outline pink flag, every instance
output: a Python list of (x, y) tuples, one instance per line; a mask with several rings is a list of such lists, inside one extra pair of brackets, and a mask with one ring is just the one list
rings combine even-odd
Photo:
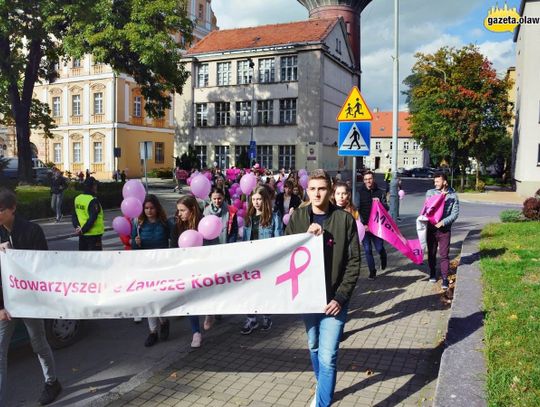
[(426, 216), (429, 222), (434, 225), (438, 223), (442, 218), (443, 214), (446, 195), (441, 193), (432, 196), (426, 199), (423, 207), (420, 214)]
[(415, 263), (418, 264), (423, 264), (423, 252), (420, 243), (418, 239), (412, 240), (405, 239), (394, 221), (379, 200), (374, 200), (373, 202), (368, 225), (369, 231), (378, 237), (386, 241)]

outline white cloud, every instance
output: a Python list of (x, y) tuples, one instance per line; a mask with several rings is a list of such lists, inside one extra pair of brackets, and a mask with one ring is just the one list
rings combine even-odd
[(505, 74), (507, 69), (511, 66), (515, 66), (515, 47), (512, 39), (507, 39), (507, 40), (498, 42), (488, 41), (478, 44), (480, 51), (492, 62), (494, 67), (499, 74)]

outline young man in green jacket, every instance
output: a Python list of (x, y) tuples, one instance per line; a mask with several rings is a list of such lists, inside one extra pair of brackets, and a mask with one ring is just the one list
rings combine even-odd
[(337, 356), (340, 340), (347, 315), (348, 304), (357, 281), (360, 268), (360, 254), (357, 230), (354, 218), (347, 212), (330, 203), (331, 189), (330, 176), (323, 170), (315, 170), (310, 175), (307, 189), (310, 205), (295, 210), (286, 229), (285, 234), (310, 233), (323, 236), (324, 262), (327, 304), (321, 313), (303, 315), (306, 328), (311, 359), (317, 383), (316, 395), (311, 405), (321, 407), (330, 406), (335, 388), (337, 371)]

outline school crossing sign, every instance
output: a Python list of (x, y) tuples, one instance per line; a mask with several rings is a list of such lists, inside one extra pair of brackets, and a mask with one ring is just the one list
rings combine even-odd
[(370, 121), (373, 117), (358, 88), (355, 85), (351, 90), (336, 119), (338, 122), (338, 156), (370, 156), (370, 143), (371, 125)]
[(370, 144), (371, 122), (339, 122), (338, 143), (338, 156), (369, 156), (370, 152)]

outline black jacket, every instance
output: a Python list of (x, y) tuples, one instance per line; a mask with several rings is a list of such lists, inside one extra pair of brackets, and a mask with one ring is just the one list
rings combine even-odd
[[(0, 243), (10, 242), (13, 249), (38, 250), (48, 250), (47, 242), (43, 230), (38, 224), (28, 221), (16, 214), (11, 232), (8, 231), (4, 226), (0, 226)], [(4, 307), (2, 290), (0, 290), (0, 308)]]
[(53, 176), (51, 180), (51, 193), (54, 194), (58, 194), (63, 192), (63, 191), (68, 188), (66, 179), (62, 176)]
[[(285, 215), (284, 210), (284, 192), (277, 194), (275, 201), (275, 209), (280, 215), (282, 217)], [(300, 206), (301, 202), (300, 198), (296, 195), (292, 194), (290, 199), (289, 208), (289, 209), (292, 208), (296, 209)]]
[(357, 207), (359, 211), (361, 221), (365, 226), (368, 222), (372, 206), (372, 202), (373, 198), (378, 198), (385, 208), (388, 210), (388, 206), (386, 200), (386, 192), (378, 187), (374, 182), (372, 189), (367, 189), (363, 183), (359, 190), (359, 194), (358, 203)]

